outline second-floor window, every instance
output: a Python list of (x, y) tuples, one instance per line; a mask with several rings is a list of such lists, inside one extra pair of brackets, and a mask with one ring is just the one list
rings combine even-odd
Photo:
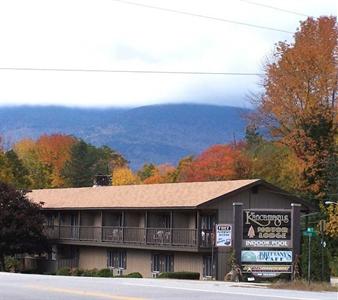
[(166, 272), (173, 272), (174, 270), (174, 259), (173, 255), (157, 254), (153, 254), (152, 257), (152, 272), (161, 272), (159, 273)]
[(126, 269), (126, 251), (120, 250), (108, 250), (107, 253), (107, 266), (110, 267), (115, 268), (119, 268)]

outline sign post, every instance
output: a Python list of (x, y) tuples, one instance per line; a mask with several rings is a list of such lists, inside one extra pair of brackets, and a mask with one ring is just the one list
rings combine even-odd
[(308, 227), (306, 231), (303, 232), (303, 235), (308, 237), (308, 284), (310, 284), (311, 270), (311, 238), (315, 236), (316, 236), (316, 234), (313, 227)]

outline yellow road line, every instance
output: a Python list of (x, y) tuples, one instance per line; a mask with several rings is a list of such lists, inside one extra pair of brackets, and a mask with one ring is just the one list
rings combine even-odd
[(48, 287), (37, 285), (25, 285), (25, 287), (42, 291), (46, 291), (58, 293), (70, 294), (83, 296), (92, 297), (102, 298), (116, 300), (143, 300), (144, 298), (135, 297), (121, 296), (98, 292), (92, 291), (87, 291), (72, 289), (58, 288), (52, 287)]

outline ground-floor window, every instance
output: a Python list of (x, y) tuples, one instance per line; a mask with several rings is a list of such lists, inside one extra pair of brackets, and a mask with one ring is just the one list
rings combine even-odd
[(126, 251), (122, 250), (108, 250), (107, 253), (107, 266), (110, 267), (115, 268), (119, 268), (126, 269)]
[(212, 256), (210, 255), (206, 256), (203, 256), (203, 277), (212, 276), (214, 276), (213, 271), (213, 265)]
[(174, 257), (173, 255), (163, 254), (153, 254), (152, 257), (152, 272), (161, 272), (159, 273), (166, 272), (173, 272), (174, 270)]

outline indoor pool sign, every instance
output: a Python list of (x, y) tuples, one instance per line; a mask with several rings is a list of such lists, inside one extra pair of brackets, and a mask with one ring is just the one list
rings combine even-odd
[(281, 211), (271, 211), (249, 210), (243, 210), (243, 240), (273, 240), (277, 241), (284, 240), (290, 240), (291, 230), (291, 213), (289, 210)]

